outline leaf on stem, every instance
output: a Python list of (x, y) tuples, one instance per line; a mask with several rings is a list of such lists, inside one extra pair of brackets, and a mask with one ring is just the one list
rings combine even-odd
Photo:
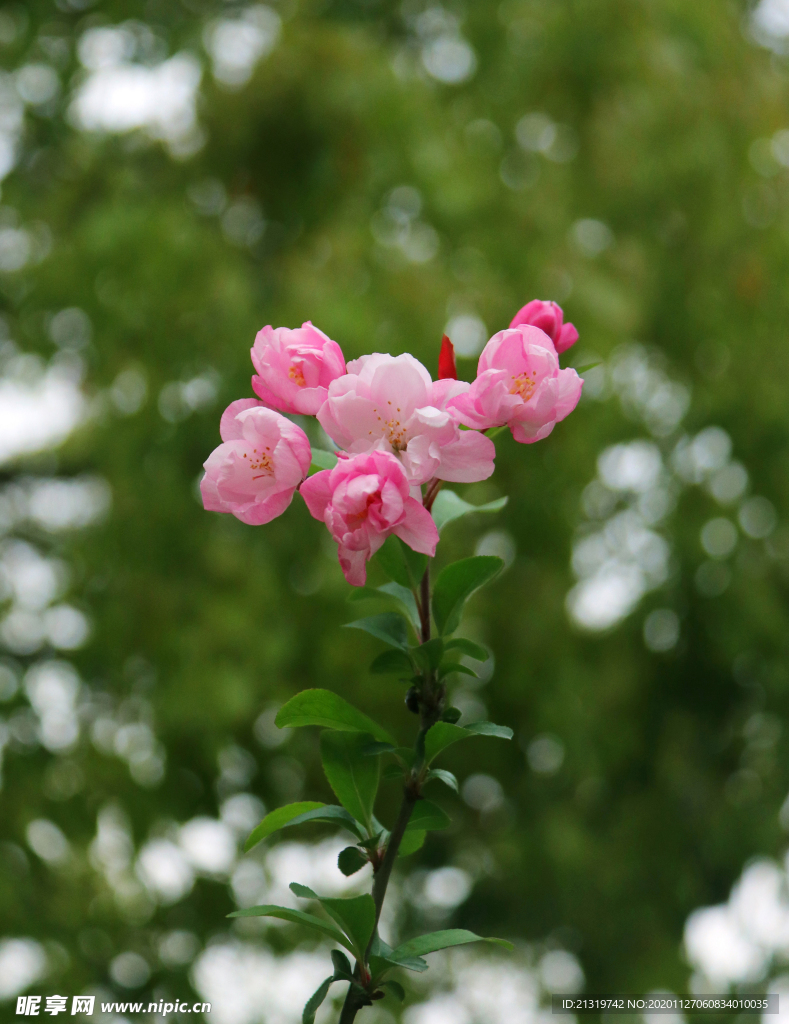
[[(375, 905), (371, 894), (345, 898), (320, 896), (308, 887), (297, 883), (291, 883), (290, 888), (298, 897), (317, 900), (340, 927), (351, 942), (353, 947), (352, 952), (361, 963), (375, 926)], [(342, 943), (347, 949), (347, 941)]]
[(497, 512), (504, 508), (508, 501), (506, 496), (480, 506), (475, 506), (467, 502), (452, 491), (442, 489), (435, 498), (432, 508), (433, 519), (439, 531), (448, 523), (471, 513), (479, 512), (488, 513)]
[(450, 823), (450, 818), (441, 808), (429, 801), (422, 799), (416, 803), (406, 828), (406, 833), (413, 831), (439, 830), (446, 828)]
[(301, 924), (327, 936), (333, 941), (343, 946), (355, 955), (352, 943), (340, 930), (333, 925), (318, 918), (311, 914), (297, 910), (273, 905), (262, 905), (236, 911), (228, 915), (228, 918), (271, 917), (297, 924)]
[(302, 1024), (314, 1024), (316, 1012), (325, 999), (331, 985), (335, 979), (333, 975), (323, 981), (319, 987), (307, 1002), (304, 1008), (302, 1018)]
[(407, 857), (418, 851), (424, 844), (426, 837), (426, 831), (419, 829), (406, 830), (398, 851), (398, 857)]
[(502, 939), (481, 937), (470, 931), (463, 929), (449, 929), (419, 936), (397, 947), (391, 954), (393, 960), (402, 957), (423, 956), (435, 951), (469, 943), (482, 941), (498, 945), (510, 950), (514, 949), (512, 943)]
[(419, 957), (406, 957), (393, 959), (393, 950), (376, 934), (373, 940), (369, 962), (373, 978), (377, 982), (390, 970), (396, 967), (410, 970), (421, 973), (428, 969), (428, 963)]
[(381, 983), (381, 987), (388, 990), (401, 1002), (405, 1001), (406, 993), (402, 986), (397, 982), (393, 980), (389, 980)]
[(457, 778), (453, 773), (443, 769), (431, 769), (427, 774), (426, 781), (439, 780), (456, 792), (459, 792), (459, 786)]
[(386, 541), (375, 556), (385, 573), (393, 580), (402, 586), (412, 591), (417, 591), (427, 564), (427, 556), (415, 552), (392, 534)]
[(321, 760), (325, 775), (342, 806), (355, 818), (371, 829), (371, 817), (379, 783), (379, 760), (366, 756), (364, 752), (371, 742), (369, 734), (326, 730), (321, 734), (320, 743)]
[(335, 980), (352, 980), (352, 966), (346, 955), (339, 950), (331, 950), (331, 957), (335, 971)]
[(442, 635), (452, 633), (459, 625), (464, 605), (469, 597), (478, 589), (498, 574), (504, 564), (503, 560), (495, 556), (473, 556), (446, 566), (436, 580), (433, 597), (433, 612), (439, 631)]
[(442, 638), (438, 637), (430, 640), (418, 646), (411, 648), (411, 654), (419, 664), (423, 671), (429, 671), (437, 669), (443, 656), (444, 650), (444, 644)]
[(407, 622), (403, 615), (393, 612), (388, 612), (368, 617), (344, 624), (343, 628), (352, 628), (362, 630), (394, 647), (404, 651), (408, 650), (408, 641)]
[(357, 847), (351, 846), (342, 850), (338, 856), (338, 869), (348, 878), (363, 868), (369, 862), (364, 855)]
[(281, 708), (276, 717), (275, 722), (278, 727), (301, 727), (313, 725), (343, 731), (369, 733), (379, 741), (393, 743), (392, 737), (381, 727), (338, 695), (330, 691), (322, 689), (308, 689), (297, 694)]
[(510, 727), (497, 725), (493, 723), (482, 721), (465, 726), (466, 731), (472, 735), (488, 736), (510, 740), (513, 738), (513, 731)]
[(344, 808), (334, 805), (325, 805), (318, 802), (305, 801), (288, 805), (271, 812), (263, 820), (252, 832), (245, 843), (245, 852), (249, 851), (259, 842), (280, 829), (313, 821), (339, 823), (360, 839), (363, 833), (360, 825)]
[(486, 722), (474, 723), (468, 726), (463, 727), (446, 722), (440, 721), (432, 726), (425, 737), (425, 763), (429, 765), (436, 756), (445, 749), (456, 742), (476, 735), (489, 736), (506, 739), (512, 739), (513, 733), (510, 728)]
[(397, 674), (406, 679), (411, 677), (415, 670), (408, 655), (400, 650), (386, 650), (377, 656), (370, 665), (369, 670), (372, 674)]
[(490, 655), (486, 648), (466, 638), (460, 637), (450, 639), (445, 642), (445, 650), (458, 650), (474, 659), (482, 662), (487, 661)]
[(453, 673), (469, 676), (475, 678), (479, 678), (478, 674), (472, 669), (461, 663), (453, 661), (446, 661), (439, 667), (438, 678), (442, 679)]
[(351, 602), (356, 603), (367, 600), (392, 601), (397, 602), (405, 613), (414, 629), (418, 632), (421, 624), (415, 599), (411, 590), (394, 581), (376, 588), (366, 587), (354, 588), (348, 599)]

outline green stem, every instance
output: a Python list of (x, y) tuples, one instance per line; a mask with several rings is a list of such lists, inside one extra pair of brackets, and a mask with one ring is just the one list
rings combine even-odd
[[(375, 936), (391, 874), (414, 807), (419, 797), (419, 780), (424, 766), (425, 752), (425, 739), (428, 731), (440, 717), (443, 706), (443, 687), (436, 687), (434, 673), (430, 673), (425, 679), (420, 697), (421, 713), (420, 729), (415, 742), (415, 760), (408, 780), (404, 789), (403, 798), (397, 819), (390, 835), (383, 860), (375, 873), (372, 891), (376, 913), (374, 930), (365, 954), (365, 962), (369, 959), (371, 947)], [(430, 573), (429, 560), (420, 585), (420, 606), (421, 639), (424, 644), (430, 639)], [(349, 987), (340, 1018), (339, 1024), (352, 1024), (359, 1010), (365, 1005), (359, 992)]]

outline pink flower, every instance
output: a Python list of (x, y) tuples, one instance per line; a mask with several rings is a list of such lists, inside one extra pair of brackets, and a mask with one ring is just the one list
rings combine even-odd
[(557, 353), (561, 354), (574, 344), (578, 339), (578, 332), (572, 323), (563, 324), (563, 312), (560, 306), (552, 301), (532, 300), (519, 310), (510, 324), (510, 329), (523, 325), (531, 325), (539, 328), (549, 336), (553, 342)]
[(453, 482), (473, 482), (488, 478), (494, 470), (495, 445), (476, 431), (459, 431), (456, 414), (446, 407), (448, 396), (468, 389), (469, 385), (449, 379), (433, 382), (426, 368), (410, 354), (395, 357), (376, 353), (348, 363), (349, 374), (330, 383), (327, 400), (318, 413), (319, 422), (338, 446), (354, 454), (377, 448), (398, 456), (411, 484), (421, 484), (434, 477)]
[(200, 484), (205, 509), (231, 513), (246, 524), (257, 525), (267, 523), (284, 512), (291, 502), (295, 491), (306, 476), (311, 462), (311, 449), (306, 435), (301, 429), (283, 416), (265, 407), (255, 399), (243, 399), (234, 402), (225, 410), (220, 423), (220, 435), (224, 443), (212, 452), (204, 464), (206, 472)]
[(257, 375), (252, 378), (253, 389), (267, 406), (289, 413), (315, 415), (326, 399), (329, 383), (345, 373), (345, 362), (340, 346), (308, 322), (296, 329), (264, 327), (256, 336), (251, 356)]
[(392, 532), (416, 551), (433, 556), (439, 539), (439, 535), (432, 517), (422, 504), (409, 494), (410, 485), (402, 465), (392, 453), (379, 450), (373, 450), (350, 457), (341, 457), (333, 469), (316, 473), (302, 484), (300, 491), (313, 517), (324, 521), (338, 546), (340, 564), (348, 583), (360, 587), (366, 582), (366, 563)]
[(478, 363), (478, 375), (468, 391), (450, 399), (449, 404), (456, 412), (462, 422), (477, 429), (486, 429), (507, 424), (517, 442), (529, 443), (543, 439), (552, 431), (553, 427), (573, 410), (579, 401), (583, 382), (574, 369), (561, 369), (556, 351), (549, 337), (539, 328), (526, 325), (498, 332), (485, 346)]

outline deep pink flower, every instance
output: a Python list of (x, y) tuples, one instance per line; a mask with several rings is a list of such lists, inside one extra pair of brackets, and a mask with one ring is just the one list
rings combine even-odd
[(486, 429), (508, 424), (515, 440), (524, 443), (538, 441), (550, 434), (555, 424), (565, 418), (576, 406), (580, 397), (583, 381), (573, 368), (561, 369), (556, 351), (549, 337), (539, 328), (526, 325), (498, 332), (486, 345), (479, 359), (478, 376), (467, 391), (449, 399), (448, 405), (454, 409), (462, 422), (477, 429)]
[(327, 400), (318, 413), (318, 419), (327, 433), (340, 448), (355, 454), (375, 448), (395, 454), (401, 461), (411, 484), (421, 484), (434, 477), (452, 482), (473, 482), (488, 478), (494, 470), (495, 445), (477, 431), (460, 431), (455, 413), (446, 407), (449, 388), (456, 395), (470, 386), (450, 379), (433, 382), (426, 368), (410, 354), (394, 356), (376, 353), (348, 363), (349, 374), (330, 383)]
[(252, 378), (253, 389), (267, 406), (288, 413), (315, 415), (326, 398), (329, 384), (346, 372), (344, 357), (339, 345), (316, 328), (308, 321), (298, 329), (264, 327), (256, 336), (251, 356), (257, 375)]
[(220, 421), (220, 435), (224, 443), (212, 452), (204, 464), (205, 473), (200, 486), (205, 509), (233, 514), (242, 521), (251, 525), (260, 525), (270, 521), (284, 512), (291, 502), (295, 491), (306, 476), (311, 462), (311, 449), (306, 434), (288, 419), (254, 399), (244, 399), (233, 402), (225, 411)]
[(350, 457), (341, 457), (333, 469), (316, 473), (302, 484), (300, 491), (312, 515), (325, 523), (337, 544), (340, 563), (347, 582), (360, 587), (366, 582), (366, 563), (392, 532), (416, 551), (433, 556), (439, 539), (439, 535), (432, 517), (422, 504), (409, 494), (410, 486), (402, 465), (393, 454), (380, 450), (373, 450)]
[(510, 324), (510, 329), (523, 325), (531, 325), (539, 328), (549, 336), (553, 342), (557, 353), (561, 354), (574, 344), (578, 339), (578, 332), (572, 323), (563, 324), (563, 311), (559, 305), (551, 301), (532, 300), (519, 310)]

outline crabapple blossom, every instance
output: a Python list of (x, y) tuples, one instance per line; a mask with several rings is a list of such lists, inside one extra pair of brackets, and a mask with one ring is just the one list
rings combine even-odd
[(399, 458), (411, 484), (421, 484), (432, 478), (457, 482), (473, 482), (488, 478), (494, 470), (495, 445), (477, 431), (460, 431), (456, 415), (448, 406), (448, 394), (458, 395), (470, 386), (449, 378), (434, 383), (425, 367), (409, 353), (397, 356), (375, 353), (350, 362), (347, 375), (329, 384), (327, 400), (318, 413), (318, 419), (326, 432), (340, 448), (355, 454), (373, 449), (388, 451)]
[(510, 328), (526, 325), (538, 327), (550, 337), (558, 354), (560, 354), (572, 346), (578, 339), (578, 332), (572, 323), (563, 324), (563, 311), (559, 305), (552, 301), (532, 300), (520, 309), (511, 322)]
[(298, 329), (264, 327), (257, 335), (251, 353), (252, 361), (257, 373), (252, 379), (253, 389), (267, 406), (288, 413), (315, 415), (326, 399), (329, 383), (347, 372), (341, 347), (308, 321)]
[(220, 422), (220, 433), (223, 443), (213, 451), (204, 464), (205, 474), (200, 485), (204, 507), (208, 510), (231, 513), (249, 525), (262, 525), (283, 513), (290, 504), (294, 493), (306, 476), (311, 462), (311, 449), (306, 434), (288, 419), (254, 399), (242, 399), (234, 402), (225, 410)]
[(313, 517), (324, 522), (338, 545), (339, 560), (347, 582), (361, 587), (366, 582), (366, 563), (392, 532), (416, 551), (433, 556), (439, 539), (438, 531), (431, 515), (422, 504), (410, 495), (410, 485), (401, 462), (390, 452), (375, 449), (355, 456), (341, 456), (335, 468), (316, 473), (302, 484), (300, 491)]
[(480, 355), (477, 377), (468, 390), (449, 399), (447, 405), (455, 411), (461, 422), (472, 428), (486, 429), (507, 424), (517, 442), (530, 443), (543, 439), (551, 433), (555, 424), (566, 417), (576, 406), (580, 397), (583, 381), (573, 368), (561, 369), (556, 350), (549, 336), (537, 327), (523, 325), (496, 333), (490, 340)]

